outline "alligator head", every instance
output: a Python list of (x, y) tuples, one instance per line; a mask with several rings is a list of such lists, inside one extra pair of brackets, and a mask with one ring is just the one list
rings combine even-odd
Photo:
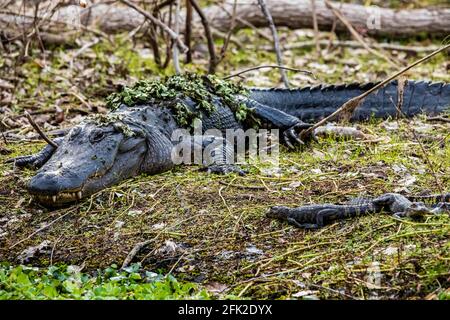
[(289, 216), (289, 215), (292, 210), (293, 209), (288, 207), (282, 206), (272, 206), (274, 207), (270, 207), (266, 212), (266, 216), (270, 218), (284, 219)]
[(86, 121), (71, 129), (52, 156), (30, 181), (28, 187), (29, 192), (40, 202), (45, 205), (56, 206), (75, 201), (142, 172), (155, 173), (171, 167), (169, 140), (154, 126), (148, 125), (133, 117), (132, 121), (126, 122), (122, 119), (100, 124), (93, 121)]
[(413, 202), (405, 211), (405, 215), (410, 218), (418, 220), (422, 219), (425, 215), (432, 213), (432, 211), (422, 202)]

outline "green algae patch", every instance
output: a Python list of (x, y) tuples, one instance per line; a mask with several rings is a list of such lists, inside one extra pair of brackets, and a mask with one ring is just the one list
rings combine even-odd
[[(177, 123), (182, 126), (188, 126), (192, 125), (193, 121), (202, 117), (202, 113), (210, 114), (215, 111), (214, 100), (219, 99), (226, 105), (232, 109), (239, 121), (245, 120), (247, 113), (247, 107), (237, 99), (237, 96), (245, 96), (249, 93), (244, 87), (237, 83), (223, 80), (216, 76), (210, 75), (200, 75), (189, 73), (185, 74), (166, 77), (161, 80), (142, 80), (129, 87), (125, 87), (120, 91), (112, 94), (107, 97), (106, 102), (108, 107), (113, 110), (117, 110), (121, 104), (132, 106), (142, 103), (153, 103), (157, 105), (164, 102), (173, 110)], [(191, 100), (196, 104), (194, 108), (190, 107), (185, 101)]]
[(115, 113), (111, 113), (107, 114), (98, 114), (92, 115), (85, 121), (88, 123), (93, 123), (99, 126), (107, 126), (112, 124), (116, 130), (122, 133), (127, 137), (131, 137), (135, 135), (135, 134), (126, 122), (124, 115)]

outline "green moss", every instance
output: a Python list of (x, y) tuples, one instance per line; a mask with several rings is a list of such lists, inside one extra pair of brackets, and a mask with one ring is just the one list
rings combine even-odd
[(128, 124), (123, 121), (124, 119), (123, 115), (119, 114), (110, 113), (108, 114), (98, 114), (92, 115), (88, 118), (87, 118), (86, 122), (89, 122), (94, 123), (99, 126), (107, 126), (111, 124), (114, 124), (114, 126), (118, 131), (122, 132), (125, 136), (130, 137), (134, 135), (134, 133), (128, 125)]
[[(184, 126), (190, 126), (195, 119), (201, 118), (203, 112), (210, 114), (216, 109), (212, 101), (218, 97), (236, 113), (238, 120), (242, 121), (246, 118), (247, 110), (243, 104), (239, 103), (235, 96), (240, 95), (246, 95), (247, 91), (240, 85), (229, 81), (225, 81), (215, 76), (211, 75), (204, 76), (190, 73), (166, 77), (161, 80), (143, 80), (136, 82), (132, 87), (125, 87), (119, 92), (111, 94), (106, 100), (107, 104), (112, 110), (116, 110), (122, 103), (131, 106), (141, 103), (155, 103), (168, 102), (175, 114), (175, 118), (178, 124)], [(195, 110), (191, 110), (184, 102), (185, 98), (190, 98), (196, 105)]]

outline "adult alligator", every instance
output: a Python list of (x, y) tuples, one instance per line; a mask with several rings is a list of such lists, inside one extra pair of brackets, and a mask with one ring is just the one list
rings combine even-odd
[[(357, 198), (345, 204), (317, 204), (307, 205), (295, 208), (291, 208), (283, 206), (275, 206), (270, 208), (266, 213), (267, 217), (283, 220), (296, 227), (307, 229), (317, 229), (322, 227), (335, 221), (359, 216), (363, 215), (383, 212), (391, 214), (395, 217), (400, 218), (408, 217), (414, 219), (419, 219), (428, 214), (434, 214), (439, 212), (443, 209), (450, 209), (450, 193), (442, 195), (430, 196), (418, 196), (406, 197), (397, 193), (387, 193), (375, 198)], [(431, 207), (426, 206), (424, 202), (416, 200), (426, 200), (434, 202)]]
[[(185, 142), (171, 141), (172, 132), (180, 128), (190, 128), (192, 118), (201, 118), (203, 131), (213, 128), (221, 130), (232, 129), (246, 129), (256, 124), (260, 127), (280, 129), (281, 133), (281, 142), (290, 148), (303, 142), (298, 139), (299, 132), (311, 126), (308, 122), (314, 122), (330, 114), (348, 100), (373, 87), (375, 83), (308, 87), (299, 89), (250, 89), (246, 91), (212, 77), (190, 76), (175, 76), (160, 82), (146, 82), (124, 89), (109, 100), (114, 110), (108, 114), (89, 117), (70, 130), (66, 136), (54, 140), (58, 148), (47, 145), (38, 155), (24, 156), (14, 159), (16, 166), (32, 166), (39, 169), (28, 185), (28, 190), (41, 204), (58, 205), (78, 200), (140, 173), (154, 174), (169, 170), (175, 165), (170, 157), (174, 146)], [(431, 115), (446, 111), (450, 105), (450, 84), (408, 81), (403, 90), (403, 103), (400, 107), (404, 115), (411, 116), (422, 112)], [(351, 120), (366, 120), (372, 117), (387, 117), (397, 115), (397, 82), (394, 81), (366, 98), (354, 113)], [(213, 158), (208, 167), (210, 172), (225, 173), (232, 171), (242, 173), (238, 167), (226, 163), (226, 155), (235, 149), (221, 137), (201, 135), (189, 141), (198, 149), (211, 148)]]

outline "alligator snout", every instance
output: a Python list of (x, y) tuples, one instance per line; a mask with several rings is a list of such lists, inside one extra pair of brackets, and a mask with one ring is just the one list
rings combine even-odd
[(55, 171), (49, 171), (40, 172), (30, 180), (28, 187), (29, 192), (33, 195), (39, 198), (41, 202), (52, 204), (57, 202), (62, 203), (74, 201), (82, 198), (82, 190), (84, 179), (77, 173), (65, 170), (65, 172)]

